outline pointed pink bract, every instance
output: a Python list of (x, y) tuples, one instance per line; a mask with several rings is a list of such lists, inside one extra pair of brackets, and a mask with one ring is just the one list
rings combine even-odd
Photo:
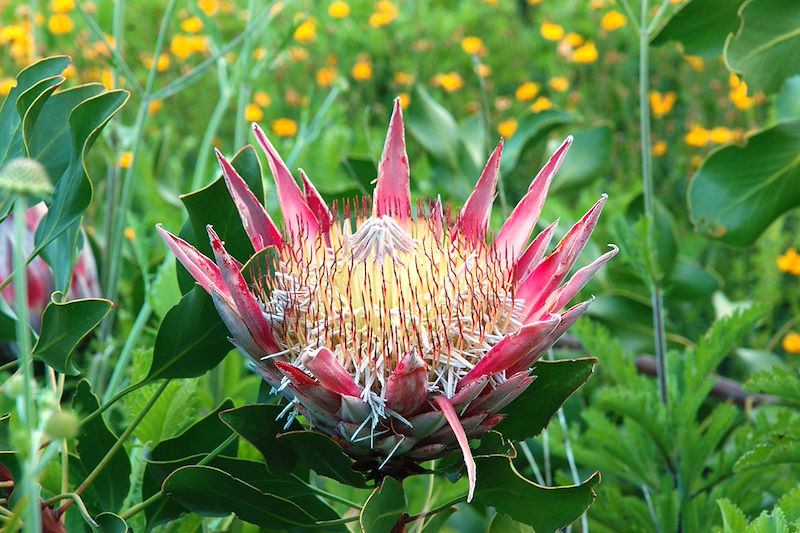
[(198, 283), (210, 294), (215, 290), (227, 299), (231, 299), (230, 293), (222, 277), (220, 270), (216, 264), (187, 242), (164, 229), (161, 224), (157, 224), (156, 229), (175, 256)]
[(411, 216), (410, 183), (409, 166), (405, 143), (403, 118), (399, 97), (395, 101), (382, 156), (378, 168), (377, 182), (374, 193), (373, 216), (390, 216), (404, 223)]
[(464, 236), (469, 243), (477, 244), (485, 241), (491, 210), (494, 199), (496, 185), (499, 173), (500, 163), (503, 147), (502, 139), (490, 156), (472, 193), (464, 205), (453, 230), (453, 234)]
[(360, 397), (361, 391), (354, 381), (351, 375), (347, 372), (333, 353), (327, 347), (322, 347), (315, 352), (305, 364), (306, 368), (311, 371), (318, 381), (329, 390), (342, 395)]
[(327, 232), (330, 227), (333, 223), (334, 218), (329, 208), (316, 188), (302, 169), (300, 169), (300, 175), (303, 182), (304, 193), (307, 204), (319, 222), (320, 228), (323, 232)]
[(467, 470), (469, 484), (469, 488), (466, 502), (471, 502), (473, 497), (476, 483), (476, 465), (469, 446), (469, 441), (459, 418), (450, 401), (445, 396), (435, 396), (434, 401), (444, 415), (454, 434), (461, 449)]

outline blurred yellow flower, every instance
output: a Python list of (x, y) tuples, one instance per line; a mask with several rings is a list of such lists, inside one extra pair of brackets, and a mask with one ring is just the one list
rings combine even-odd
[(199, 44), (198, 38), (201, 39), (203, 38), (198, 36), (196, 37), (183, 34), (177, 34), (171, 39), (170, 46), (170, 50), (175, 57), (182, 60), (188, 59), (192, 54), (196, 52)]
[(591, 8), (595, 10), (599, 10), (605, 7), (606, 3), (606, 0), (591, 0), (590, 5)]
[(0, 81), (0, 96), (7, 96), (10, 92), (16, 85), (16, 78), (2, 78)]
[(127, 169), (131, 167), (134, 159), (134, 154), (130, 151), (125, 151), (120, 154), (118, 161), (119, 167), (123, 169)]
[(271, 126), (273, 133), (279, 137), (292, 137), (296, 135), (298, 130), (297, 122), (288, 118), (279, 118), (272, 121)]
[(785, 336), (782, 341), (782, 346), (785, 351), (790, 354), (800, 354), (800, 334), (792, 331)]
[(386, 0), (382, 0), (377, 3), (376, 11), (371, 14), (369, 18), (369, 22), (370, 26), (377, 28), (388, 25), (396, 19), (399, 13), (395, 5), (390, 1)]
[(662, 140), (657, 140), (652, 147), (652, 155), (655, 157), (662, 157), (666, 155), (668, 146), (666, 142)]
[(568, 78), (564, 76), (555, 76), (549, 80), (548, 85), (550, 89), (556, 92), (564, 92), (569, 89), (570, 83)]
[(598, 51), (595, 45), (592, 41), (590, 41), (574, 50), (572, 57), (573, 61), (577, 63), (586, 64), (594, 63), (598, 58)]
[(351, 10), (350, 5), (346, 2), (342, 0), (338, 0), (331, 3), (328, 8), (328, 13), (331, 18), (338, 19), (343, 19), (349, 16)]
[(536, 97), (539, 92), (540, 88), (539, 84), (535, 82), (527, 81), (516, 88), (515, 92), (515, 96), (518, 101), (524, 101), (531, 100)]
[(148, 106), (148, 114), (152, 116), (158, 113), (163, 107), (163, 100), (157, 99), (150, 102)]
[(677, 99), (677, 94), (673, 91), (667, 91), (665, 94), (657, 91), (650, 91), (649, 96), (649, 101), (652, 113), (654, 117), (659, 118), (666, 116), (672, 109)]
[(497, 5), (498, 1), (499, 0), (482, 0), (483, 2), (484, 3), (488, 5)]
[(541, 96), (536, 99), (534, 103), (530, 106), (530, 110), (534, 113), (539, 113), (543, 111), (551, 109), (553, 106), (552, 102), (547, 96)]
[(488, 77), (491, 75), (492, 71), (491, 67), (488, 65), (481, 63), (477, 65), (477, 71), (478, 75), (484, 78)]
[(527, 0), (527, 3), (530, 5), (538, 5), (542, 3), (542, 0)]
[(558, 41), (564, 37), (564, 30), (562, 26), (558, 24), (548, 21), (546, 21), (541, 24), (540, 30), (541, 36), (545, 39), (551, 41)]
[(254, 103), (249, 103), (246, 107), (244, 111), (244, 120), (248, 122), (257, 122), (263, 119), (263, 111), (258, 105)]
[[(168, 53), (162, 53), (158, 58), (156, 64), (156, 68), (157, 72), (165, 72), (169, 67), (171, 63), (171, 59)], [(146, 69), (152, 68), (153, 64), (153, 58), (149, 55), (144, 57), (143, 63)]]
[(290, 47), (289, 52), (291, 58), (295, 61), (299, 62), (307, 60), (309, 58), (309, 54), (307, 50), (301, 47), (293, 46), (295, 47)]
[(67, 80), (74, 79), (77, 75), (77, 70), (74, 64), (69, 64), (65, 69), (62, 74)]
[(497, 127), (497, 131), (503, 138), (508, 139), (512, 137), (516, 133), (518, 126), (518, 122), (515, 118), (510, 118), (499, 123)]
[(114, 75), (113, 71), (109, 69), (104, 69), (101, 74), (100, 81), (106, 88), (106, 89), (110, 90), (114, 89)]
[(271, 97), (267, 92), (263, 91), (257, 91), (253, 96), (253, 102), (259, 106), (263, 108), (264, 107), (268, 107), (272, 102)]
[(731, 142), (735, 140), (736, 136), (735, 132), (727, 128), (721, 127), (717, 127), (710, 130), (709, 135), (711, 142), (718, 144), (725, 144)]
[(754, 97), (749, 97), (747, 93), (747, 84), (743, 81), (735, 74), (731, 72), (729, 80), (730, 89), (729, 97), (736, 107), (742, 110), (747, 110), (755, 104), (756, 100)]
[(68, 14), (58, 13), (50, 16), (48, 20), (48, 28), (51, 33), (55, 35), (60, 35), (70, 33), (74, 28), (74, 22)]
[(294, 39), (301, 43), (309, 43), (315, 41), (317, 36), (315, 19), (309, 17), (300, 24), (295, 30), (294, 35)]
[(562, 42), (566, 43), (570, 48), (576, 48), (581, 45), (586, 41), (583, 36), (577, 33), (573, 32), (568, 32), (564, 37)]
[(455, 92), (459, 90), (463, 87), (463, 79), (458, 73), (454, 72), (438, 74), (434, 77), (433, 83), (449, 93)]
[(394, 82), (401, 86), (409, 86), (413, 81), (413, 77), (410, 73), (403, 71), (399, 71), (394, 74)]
[(51, 12), (59, 14), (63, 14), (72, 12), (75, 8), (75, 0), (52, 0), (50, 4)]
[(684, 55), (683, 57), (689, 64), (693, 70), (698, 71), (698, 72), (703, 70), (705, 65), (703, 58), (699, 56), (693, 55)]
[(254, 49), (252, 56), (256, 61), (260, 61), (266, 57), (266, 48), (262, 47), (257, 47), (259, 48)]
[(461, 46), (464, 52), (471, 55), (481, 55), (485, 54), (484, 44), (481, 38), (473, 36), (469, 36), (464, 38), (461, 42)]
[(124, 229), (123, 233), (124, 237), (130, 241), (135, 241), (136, 236), (135, 231), (132, 227), (129, 226)]
[(704, 147), (710, 140), (710, 131), (700, 126), (694, 125), (687, 133), (684, 138), (687, 145), (694, 147)]
[(197, 6), (206, 16), (210, 17), (214, 16), (217, 12), (219, 8), (219, 0), (198, 0)]
[(200, 32), (203, 28), (203, 21), (198, 17), (194, 16), (186, 19), (181, 22), (180, 26), (181, 30), (187, 33), (196, 33)]
[(601, 22), (601, 27), (608, 32), (613, 32), (624, 27), (627, 23), (627, 17), (621, 12), (612, 9), (603, 15)]
[(405, 110), (407, 109), (411, 102), (410, 94), (406, 93), (401, 93), (397, 96), (400, 100), (400, 104), (402, 109)]
[(315, 77), (317, 84), (323, 87), (328, 87), (332, 85), (338, 75), (337, 69), (334, 67), (323, 67), (317, 70)]
[(373, 70), (372, 65), (368, 57), (360, 57), (356, 63), (353, 66), (351, 70), (351, 74), (354, 79), (358, 81), (365, 81), (371, 79), (373, 74)]
[(800, 254), (797, 253), (796, 249), (792, 247), (786, 251), (786, 253), (778, 257), (777, 262), (777, 266), (782, 272), (791, 274), (796, 276), (800, 276)]

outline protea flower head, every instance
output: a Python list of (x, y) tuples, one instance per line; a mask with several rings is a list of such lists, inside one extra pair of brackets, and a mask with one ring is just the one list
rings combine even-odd
[[(50, 303), (50, 298), (54, 288), (54, 281), (52, 269), (42, 258), (37, 256), (27, 266), (26, 273), (28, 300), (28, 308), (31, 325), (37, 332), (40, 328), (42, 315), (46, 306)], [(73, 271), (68, 298), (72, 299), (96, 297), (100, 296), (100, 290), (95, 259), (88, 242), (84, 240), (84, 245), (78, 257)], [(16, 245), (13, 228), (13, 215), (10, 215), (0, 223), (0, 283), (13, 274), (13, 249)], [(35, 234), (40, 222), (47, 212), (46, 204), (40, 202), (25, 210), (26, 228), (26, 239), (22, 245), (27, 256), (33, 251)], [(2, 296), (10, 306), (14, 306), (14, 288), (12, 282), (2, 290)]]
[(315, 429), (329, 435), (376, 477), (412, 471), (419, 462), (440, 457), (461, 449), (467, 468), (471, 498), (476, 474), (468, 440), (483, 435), (503, 420), (502, 410), (532, 383), (531, 366), (588, 307), (589, 301), (564, 309), (595, 272), (618, 252), (616, 247), (567, 279), (569, 273), (595, 226), (606, 199), (602, 197), (548, 255), (546, 251), (557, 226), (553, 223), (529, 242), (550, 184), (573, 139), (567, 138), (547, 163), (494, 238), (486, 238), (503, 145), (502, 140), (491, 155), (469, 199), (456, 216), (439, 201), (420, 201), (412, 208), (402, 112), (396, 100), (379, 168), (374, 196), (329, 208), (301, 169), (302, 190), (261, 128), (253, 124), (256, 139), (265, 152), (285, 220), (281, 231), (224, 156), (217, 154), (224, 178), (255, 251), (274, 246), (277, 258), (272, 272), (256, 279), (247, 279), (211, 226), (207, 228), (215, 258), (213, 262), (187, 243), (159, 227), (162, 236), (184, 266), (211, 295), (238, 348), (251, 357), (261, 374), (278, 389), (289, 389), (293, 411), (304, 415)]

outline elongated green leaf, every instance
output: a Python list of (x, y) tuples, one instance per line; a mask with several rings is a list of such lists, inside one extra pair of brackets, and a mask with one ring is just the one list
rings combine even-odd
[(414, 91), (413, 103), (408, 110), (406, 127), (408, 131), (434, 158), (453, 169), (458, 169), (459, 131), (457, 123), (448, 110), (433, 98), (421, 84), (417, 84)]
[(489, 525), (489, 533), (535, 533), (535, 530), (530, 526), (526, 524), (518, 522), (512, 519), (507, 515), (501, 513), (497, 513)]
[(161, 324), (156, 338), (152, 363), (147, 377), (148, 381), (163, 378), (173, 378), (196, 377), (215, 367), (232, 348), (227, 338), (227, 330), (218, 315), (210, 296), (200, 286), (196, 287), (183, 297), (180, 303), (169, 311)]
[(707, 57), (719, 56), (722, 51), (729, 34), (735, 31), (739, 22), (737, 12), (743, 0), (691, 0), (684, 3), (652, 33), (651, 43), (657, 46), (662, 45), (670, 41), (677, 41), (682, 44), (685, 53)]
[(260, 491), (255, 487), (231, 476), (222, 470), (206, 466), (188, 466), (180, 469), (169, 476), (164, 484), (164, 490), (169, 497), (175, 499), (188, 509), (205, 516), (223, 516), (232, 512), (243, 520), (264, 527), (280, 529), (315, 525), (316, 519), (290, 500)]
[(359, 523), (364, 533), (381, 533), (393, 531), (394, 526), (406, 511), (407, 502), (401, 483), (392, 477), (385, 477), (380, 486), (374, 490), (365, 503), (360, 514)]
[(43, 80), (20, 95), (17, 101), (17, 108), (18, 112), (22, 118), (21, 127), (21, 137), (25, 155), (29, 155), (29, 147), (31, 135), (34, 127), (42, 109), (49, 98), (53, 93), (66, 79), (62, 76), (55, 76)]
[(106, 317), (113, 305), (110, 300), (102, 299), (84, 299), (60, 302), (61, 293), (54, 293), (54, 297), (43, 313), (41, 333), (33, 351), (33, 355), (41, 359), (58, 372), (76, 376), (79, 372), (78, 368), (74, 365), (72, 356), (80, 341), (85, 337)]
[(776, 124), (749, 137), (745, 146), (733, 145), (725, 146), (708, 156), (690, 183), (689, 196), (689, 206), (691, 218), (698, 231), (732, 245), (745, 246), (752, 244), (761, 233), (779, 216), (800, 204), (800, 119)]
[(346, 456), (339, 445), (329, 437), (323, 434), (311, 431), (290, 431), (279, 436), (278, 440), (291, 447), (296, 454), (313, 470), (318, 474), (352, 486), (361, 487), (365, 485), (363, 476), (352, 469), (353, 460)]
[(800, 13), (794, 0), (745, 0), (740, 11), (741, 23), (736, 34), (728, 38), (725, 48), (725, 58), (729, 67), (742, 75), (750, 91), (762, 90), (768, 94), (778, 92), (786, 79), (796, 74), (800, 74), (800, 63), (786, 58), (797, 57), (800, 52)]
[(598, 360), (592, 358), (574, 360), (540, 361), (534, 366), (532, 374), (537, 378), (523, 394), (502, 411), (508, 415), (495, 429), (505, 437), (514, 440), (523, 440), (534, 437), (546, 428), (550, 419), (567, 399), (589, 379)]
[[(276, 437), (283, 431), (284, 421), (278, 419), (278, 415), (284, 410), (284, 406), (260, 404), (252, 404), (221, 412), (220, 417), (224, 423), (258, 449), (264, 457), (268, 470), (274, 474), (285, 474), (291, 472), (297, 464), (298, 457), (291, 445)], [(295, 428), (300, 429), (298, 424), (292, 424)]]
[[(99, 505), (101, 510), (111, 512), (119, 511), (128, 493), (130, 481), (131, 467), (127, 452), (123, 447), (115, 453), (99, 473), (87, 491)], [(81, 426), (77, 439), (76, 448), (85, 471), (90, 472), (97, 467), (117, 441), (117, 437), (107, 427), (102, 417), (98, 416)], [(92, 392), (88, 381), (83, 380), (78, 384), (73, 401), (73, 409), (83, 417), (99, 409), (99, 402)]]
[(476, 459), (478, 472), (475, 499), (478, 502), (495, 507), (499, 512), (509, 515), (512, 519), (533, 526), (538, 533), (547, 533), (574, 522), (591, 505), (595, 498), (594, 487), (601, 479), (598, 471), (580, 485), (556, 487), (542, 487), (521, 476), (510, 459), (498, 457)]

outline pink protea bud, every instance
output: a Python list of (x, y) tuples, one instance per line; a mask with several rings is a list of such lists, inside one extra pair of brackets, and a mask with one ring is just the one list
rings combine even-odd
[(530, 240), (549, 187), (572, 142), (569, 137), (549, 160), (493, 240), (486, 237), (500, 164), (502, 141), (491, 155), (472, 194), (456, 218), (437, 201), (411, 203), (402, 111), (396, 102), (379, 168), (374, 198), (355, 200), (330, 210), (304, 172), (302, 191), (264, 132), (254, 124), (255, 136), (268, 157), (286, 224), (282, 234), (226, 159), (217, 153), (229, 189), (255, 251), (274, 245), (279, 257), (274, 273), (246, 281), (212, 229), (208, 228), (216, 264), (183, 241), (158, 227), (163, 237), (185, 267), (213, 297), (237, 345), (262, 362), (258, 370), (277, 388), (292, 391), (295, 412), (305, 415), (316, 429), (331, 436), (367, 469), (402, 475), (405, 467), (461, 450), (467, 467), (471, 498), (477, 476), (468, 441), (486, 433), (504, 418), (501, 411), (531, 384), (530, 367), (588, 307), (588, 301), (563, 310), (597, 270), (617, 253), (616, 247), (566, 280), (594, 228), (605, 201), (605, 195), (566, 235), (550, 254), (546, 254), (556, 223)]

